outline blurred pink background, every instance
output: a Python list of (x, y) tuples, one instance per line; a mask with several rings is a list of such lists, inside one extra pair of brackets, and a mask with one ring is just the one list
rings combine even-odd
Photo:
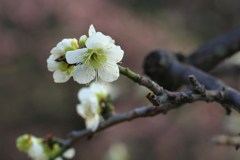
[[(78, 90), (83, 87), (72, 80), (63, 84), (54, 83), (51, 72), (47, 70), (46, 60), (50, 54), (50, 50), (64, 38), (79, 38), (82, 34), (87, 34), (90, 24), (94, 25), (96, 30), (112, 37), (125, 52), (122, 65), (129, 68), (138, 73), (143, 74), (142, 65), (143, 59), (151, 51), (159, 48), (174, 51), (178, 51), (188, 54), (202, 44), (211, 39), (240, 25), (239, 19), (240, 1), (234, 0), (227, 1), (221, 0), (211, 0), (203, 2), (199, 0), (176, 1), (140, 0), (123, 1), (97, 0), (20, 0), (0, 0), (0, 72), (1, 76), (0, 85), (0, 134), (1, 138), (0, 143), (0, 160), (27, 160), (27, 156), (16, 149), (15, 141), (18, 136), (27, 133), (42, 137), (49, 133), (64, 139), (70, 131), (84, 129), (84, 121), (77, 115), (75, 106), (78, 102), (77, 95)], [(212, 103), (198, 102), (170, 112), (166, 115), (160, 115), (149, 118), (142, 118), (120, 124), (100, 132), (89, 141), (85, 140), (79, 141), (75, 146), (77, 153), (74, 160), (104, 160), (110, 146), (118, 142), (126, 144), (131, 160), (181, 160), (192, 159), (196, 160), (215, 159), (220, 160), (239, 159), (240, 151), (235, 151), (234, 147), (216, 146), (210, 142), (213, 135), (228, 134), (223, 130), (222, 123), (225, 111), (218, 103)], [(114, 83), (120, 94), (114, 103), (118, 113), (125, 112), (137, 107), (151, 105), (144, 97), (149, 91), (144, 89), (122, 75), (119, 80)], [(240, 85), (235, 81), (229, 81), (231, 85), (238, 89)]]

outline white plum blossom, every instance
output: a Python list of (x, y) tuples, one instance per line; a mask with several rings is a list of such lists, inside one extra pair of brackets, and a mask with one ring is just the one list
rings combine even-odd
[[(17, 140), (17, 148), (21, 151), (23, 151), (27, 153), (29, 157), (33, 160), (48, 160), (52, 154), (56, 153), (60, 148), (61, 147), (57, 144), (56, 144), (52, 147), (50, 147), (47, 145), (43, 143), (43, 140), (32, 135), (25, 134), (25, 135), (20, 136)], [(74, 148), (70, 148), (63, 153), (62, 157), (69, 159), (73, 158), (75, 154), (75, 150)], [(60, 157), (58, 157), (54, 159), (57, 160), (64, 160)]]
[(116, 46), (113, 39), (109, 36), (104, 35), (100, 32), (96, 32), (92, 24), (89, 29), (89, 39), (84, 34), (80, 39), (80, 44), (85, 44), (86, 48), (77, 49), (72, 51), (68, 51), (66, 54), (66, 59), (69, 64), (77, 64), (73, 72), (73, 76), (74, 80), (81, 84), (86, 84), (91, 82), (95, 77), (96, 79), (99, 77), (104, 81), (111, 82), (116, 80), (119, 76), (119, 69), (117, 63), (121, 61), (123, 57), (124, 53), (120, 46)]
[(71, 50), (75, 50), (79, 48), (78, 43), (76, 39), (63, 39), (62, 41), (57, 44), (57, 46), (53, 48), (50, 52), (51, 54), (47, 60), (47, 66), (49, 71), (54, 72), (53, 75), (54, 81), (57, 83), (62, 83), (68, 81), (72, 75), (73, 69), (74, 69), (74, 65), (69, 65), (66, 61), (65, 56), (66, 52)]
[(99, 84), (94, 83), (89, 86), (91, 87), (85, 87), (81, 89), (80, 90), (78, 93), (78, 99), (79, 99), (81, 103), (77, 105), (76, 110), (77, 108), (77, 113), (85, 119), (86, 128), (90, 129), (94, 132), (98, 128), (99, 124), (103, 119), (100, 113), (101, 112), (100, 103), (101, 99), (107, 97), (107, 91), (103, 86)]

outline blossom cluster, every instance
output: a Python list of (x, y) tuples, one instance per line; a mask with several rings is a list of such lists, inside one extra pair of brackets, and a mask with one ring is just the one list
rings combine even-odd
[(115, 41), (111, 37), (104, 34), (96, 31), (93, 25), (91, 25), (88, 32), (88, 38), (86, 35), (82, 35), (79, 40), (75, 39), (64, 39), (60, 42), (51, 50), (51, 54), (47, 61), (48, 66), (48, 70), (54, 72), (53, 75), (54, 80), (56, 83), (60, 83), (68, 81), (72, 75), (74, 80), (81, 84), (87, 84), (96, 78), (96, 80), (99, 78), (107, 82), (111, 82), (116, 80), (119, 76), (119, 69), (117, 63), (121, 61), (123, 57), (124, 53), (120, 46), (114, 45)]
[[(32, 135), (24, 134), (17, 139), (17, 148), (21, 151), (26, 152), (31, 159), (34, 160), (48, 160), (51, 156), (55, 154), (61, 149), (59, 145), (57, 143), (51, 146), (48, 145), (50, 144), (45, 143), (43, 139), (41, 138), (36, 137)], [(63, 153), (62, 157), (58, 157), (54, 159), (57, 160), (63, 160), (63, 158), (70, 159), (71, 159), (74, 157), (75, 153), (75, 149), (71, 148), (70, 148)]]
[[(122, 60), (124, 53), (120, 46), (115, 45), (115, 41), (111, 37), (96, 31), (93, 25), (90, 25), (88, 36), (82, 35), (78, 41), (76, 38), (64, 39), (60, 42), (51, 50), (51, 54), (47, 60), (47, 66), (49, 71), (53, 72), (53, 78), (56, 83), (62, 83), (68, 81), (71, 77), (80, 84), (89, 84), (92, 80), (100, 78), (102, 81), (111, 82), (117, 80), (119, 76), (119, 70), (117, 63)], [(107, 89), (102, 85), (98, 83), (93, 83), (88, 87), (81, 88), (78, 94), (78, 98), (81, 102), (76, 107), (77, 113), (85, 120), (86, 128), (90, 129), (93, 133), (96, 131), (100, 123), (109, 117), (114, 109), (112, 105), (112, 101), (109, 97)], [(63, 156), (55, 158), (55, 160), (70, 159), (75, 155), (75, 150), (71, 148), (61, 154), (61, 146), (57, 143), (52, 144), (46, 143), (46, 140), (30, 135), (26, 134), (21, 136), (17, 139), (17, 148), (21, 151), (26, 152), (31, 159), (36, 160), (47, 160), (53, 156), (59, 155)]]

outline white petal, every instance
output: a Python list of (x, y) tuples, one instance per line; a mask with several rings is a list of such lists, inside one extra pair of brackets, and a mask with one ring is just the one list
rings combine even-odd
[(96, 50), (97, 49), (101, 49), (106, 46), (109, 42), (109, 38), (101, 33), (102, 32), (98, 32), (92, 35), (87, 39), (86, 44), (87, 48)]
[(47, 66), (48, 70), (53, 72), (54, 71), (58, 69), (59, 64), (60, 63), (55, 61), (56, 57), (54, 55), (50, 55), (48, 59), (47, 60)]
[(56, 47), (60, 49), (61, 51), (65, 51), (66, 46), (67, 47), (71, 47), (71, 43), (73, 39), (63, 39), (62, 41), (58, 43)]
[(113, 44), (109, 44), (105, 47), (104, 54), (106, 54), (107, 59), (116, 63), (121, 61), (123, 57), (124, 53), (124, 52), (121, 48), (120, 46), (117, 46)]
[(109, 39), (109, 43), (115, 44), (115, 40), (113, 39), (109, 36), (107, 36)]
[(78, 114), (79, 115), (83, 118), (85, 119), (88, 117), (86, 115), (84, 106), (82, 104), (78, 104), (76, 108), (76, 110)]
[(72, 51), (68, 51), (66, 54), (66, 59), (69, 64), (72, 64), (81, 62), (85, 52), (89, 49), (86, 48), (81, 48), (83, 49), (79, 49)]
[(89, 99), (89, 97), (95, 97), (95, 94), (91, 91), (89, 87), (84, 87), (80, 89), (78, 93), (78, 98), (80, 101), (81, 102), (86, 101), (84, 100)]
[(86, 126), (87, 128), (92, 130), (94, 133), (96, 131), (99, 125), (101, 118), (99, 114), (95, 114), (95, 116), (90, 118), (88, 118), (85, 120)]
[(99, 77), (104, 81), (111, 82), (116, 80), (117, 78), (118, 80), (119, 74), (119, 69), (116, 63), (104, 63), (100, 68), (99, 66), (98, 73)]
[(74, 148), (70, 148), (64, 152), (63, 155), (64, 158), (71, 159), (74, 157), (76, 152)]
[(94, 114), (98, 114), (98, 110), (99, 104), (97, 96), (94, 94), (94, 96), (90, 97), (89, 100), (89, 104), (91, 108), (89, 109), (91, 109), (91, 113)]
[(58, 57), (59, 57), (65, 54), (65, 52), (59, 48), (55, 47), (49, 52), (52, 54)]
[(101, 93), (107, 95), (107, 91), (105, 87), (103, 85), (96, 83), (92, 83), (90, 86), (90, 90), (94, 93), (96, 94)]
[(84, 99), (83, 98), (81, 102), (84, 108), (85, 112), (85, 113), (87, 116), (91, 116), (95, 114), (98, 114), (98, 110), (99, 104), (97, 96), (94, 94), (93, 94), (89, 97)]
[(73, 76), (74, 80), (81, 84), (85, 84), (89, 83), (94, 79), (96, 75), (96, 71), (90, 66), (84, 65), (79, 65), (75, 67)]
[(90, 117), (94, 116), (94, 115), (99, 113), (97, 113), (98, 111), (98, 101), (96, 96), (94, 95), (90, 97), (87, 99), (83, 99), (85, 100), (81, 101), (81, 104), (78, 104), (76, 108), (78, 114), (84, 118), (84, 119), (88, 119)]
[(46, 160), (48, 159), (46, 155), (43, 150), (43, 146), (39, 144), (37, 138), (33, 137), (32, 136), (32, 141), (33, 143), (29, 150), (27, 152), (29, 157), (30, 157), (35, 160)]
[(53, 74), (53, 76), (55, 83), (62, 83), (68, 81), (70, 79), (71, 75), (69, 75), (68, 76), (67, 71), (63, 72), (59, 69), (57, 69)]
[(74, 39), (63, 39), (62, 41), (58, 43), (56, 47), (55, 47), (49, 52), (52, 54), (58, 57), (65, 55), (65, 48), (68, 47), (72, 47), (71, 44), (71, 42), (75, 40), (76, 41), (78, 40)]
[(93, 25), (91, 23), (88, 33), (89, 31), (89, 36), (90, 36), (96, 33), (96, 31)]
[(64, 160), (60, 157), (58, 157), (53, 160)]

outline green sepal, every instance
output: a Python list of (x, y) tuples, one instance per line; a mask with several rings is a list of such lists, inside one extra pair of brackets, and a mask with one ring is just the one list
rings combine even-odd
[(73, 69), (74, 71), (75, 66), (71, 65), (73, 66), (71, 66), (67, 69), (67, 73), (68, 75), (72, 75), (73, 73)]
[(60, 150), (62, 148), (58, 145), (60, 144), (54, 144), (51, 149), (47, 144), (43, 143), (41, 144), (43, 147), (43, 152), (49, 157), (50, 157)]
[(64, 71), (68, 70), (68, 66), (66, 62), (60, 62), (59, 66), (58, 67), (60, 70), (64, 72)]
[(66, 47), (64, 51), (65, 51), (66, 54), (67, 51), (71, 51), (76, 50), (72, 47)]

